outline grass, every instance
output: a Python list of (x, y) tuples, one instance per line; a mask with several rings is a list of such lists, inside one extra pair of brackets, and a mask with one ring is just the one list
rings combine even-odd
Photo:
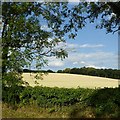
[[(20, 107), (14, 108), (16, 107), (11, 106), (6, 103), (3, 103), (2, 108), (2, 117), (5, 118), (68, 118), (81, 117), (90, 118), (94, 118), (95, 116), (92, 109), (90, 107), (84, 108), (84, 106), (83, 105), (79, 105), (78, 104), (71, 106), (67, 107), (69, 106), (58, 107), (46, 108), (39, 107), (34, 105), (28, 106), (28, 105)], [(78, 105), (79, 107), (79, 108), (78, 110)]]

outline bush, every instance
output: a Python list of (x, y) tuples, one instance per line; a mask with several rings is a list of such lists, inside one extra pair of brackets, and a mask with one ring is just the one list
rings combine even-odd
[(19, 104), (21, 102), (20, 98), (20, 94), (24, 89), (24, 87), (20, 86), (16, 86), (8, 87), (2, 86), (2, 101), (13, 105)]
[(87, 99), (86, 103), (90, 106), (96, 109), (95, 110), (96, 117), (105, 117), (106, 115), (110, 117), (114, 117), (114, 115), (118, 116), (120, 115), (119, 112), (120, 114), (119, 108), (120, 110), (120, 88), (106, 88), (102, 89), (99, 89), (94, 91), (93, 94), (88, 98), (90, 99)]
[(14, 104), (15, 103), (19, 103), (23, 105), (27, 104), (31, 104), (35, 103), (39, 105), (38, 106), (44, 107), (59, 106), (63, 106), (72, 105), (78, 102), (83, 101), (83, 99), (86, 99), (85, 95), (87, 92), (91, 93), (92, 90), (88, 89), (84, 89), (80, 88), (76, 89), (58, 88), (41, 87), (38, 86), (33, 88), (34, 87), (27, 86), (29, 87), (21, 87), (15, 86), (17, 87), (3, 87), (3, 101)]
[(2, 89), (3, 95), (2, 99), (4, 103), (5, 102), (6, 102), (10, 104), (15, 105), (17, 104), (22, 106), (27, 105), (32, 105), (37, 104), (37, 106), (46, 108), (47, 107), (51, 108), (56, 106), (60, 107), (65, 106), (77, 105), (75, 104), (79, 103), (86, 106), (84, 107), (89, 107), (93, 109), (95, 112), (95, 116), (98, 117), (110, 116), (109, 117), (119, 116), (120, 100), (120, 93), (119, 95), (120, 88), (113, 88), (95, 89), (96, 90), (91, 89), (77, 88), (78, 89), (56, 88), (58, 87), (53, 88), (36, 86), (37, 87), (32, 87), (28, 86), (28, 87), (17, 86), (11, 87), (3, 86), (3, 91)]

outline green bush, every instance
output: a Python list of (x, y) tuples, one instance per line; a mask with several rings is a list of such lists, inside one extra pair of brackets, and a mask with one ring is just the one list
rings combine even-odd
[(109, 117), (113, 117), (115, 114), (115, 116), (119, 116), (120, 110), (119, 112), (120, 108), (120, 88), (106, 88), (102, 89), (99, 89), (94, 91), (93, 93), (86, 102), (88, 105), (93, 107), (94, 109), (95, 107), (95, 111), (96, 117), (101, 117), (99, 116), (103, 117), (107, 115), (108, 116), (109, 114)]
[(13, 105), (19, 104), (21, 102), (20, 98), (20, 94), (24, 89), (24, 87), (20, 86), (16, 86), (8, 87), (2, 86), (2, 101), (5, 102), (6, 102)]
[(3, 92), (3, 96), (2, 98), (3, 102), (6, 102), (10, 104), (15, 105), (17, 104), (22, 106), (27, 105), (33, 105), (35, 104), (40, 107), (45, 107), (43, 108), (49, 107), (51, 108), (57, 106), (59, 107), (66, 106), (76, 105), (78, 103), (82, 105), (86, 105), (84, 106), (87, 107), (94, 108), (92, 109), (96, 112), (94, 113), (96, 117), (101, 117), (108, 116), (110, 117), (119, 116), (120, 100), (120, 88), (113, 88), (95, 89), (89, 89), (79, 88), (75, 89), (59, 88), (39, 87), (41, 86), (33, 87), (29, 87), (31, 86), (26, 87), (22, 87), (18, 86), (10, 87), (4, 86), (2, 92)]
[(57, 105), (58, 106), (63, 106), (72, 105), (78, 102), (82, 101), (86, 98), (85, 95), (85, 94), (89, 92), (89, 95), (93, 90), (88, 89), (84, 89), (80, 88), (76, 89), (58, 88), (41, 87), (34, 87), (34, 88), (29, 86), (27, 87), (21, 87), (17, 86), (15, 87), (3, 87), (3, 101), (10, 103), (20, 103), (24, 105), (25, 104), (32, 104), (36, 102), (39, 106), (45, 107), (49, 107)]

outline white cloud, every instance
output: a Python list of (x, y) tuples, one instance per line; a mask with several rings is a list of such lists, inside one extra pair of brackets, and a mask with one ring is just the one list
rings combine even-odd
[(104, 45), (102, 44), (84, 44), (80, 45), (76, 44), (66, 43), (66, 46), (69, 48), (95, 48), (104, 47)]
[(90, 67), (97, 68), (101, 68), (97, 66), (96, 66), (91, 63), (90, 64), (88, 60), (88, 62), (82, 61), (81, 60), (80, 64), (86, 67)]
[(84, 66), (88, 68), (89, 67), (95, 68), (98, 69), (105, 69), (105, 67), (101, 67), (93, 65), (87, 65), (89, 66)]
[(78, 64), (78, 62), (73, 62), (73, 65)]
[(98, 2), (100, 0), (84, 0), (87, 2)]
[(64, 65), (64, 63), (60, 61), (52, 61), (54, 62), (49, 62), (48, 65), (52, 67), (60, 67)]
[(70, 2), (80, 2), (80, 0), (67, 0)]
[(77, 49), (80, 47), (76, 44), (67, 43), (66, 46), (66, 50), (70, 52), (76, 52), (76, 48)]
[(79, 48), (97, 48), (105, 46), (102, 44), (84, 44), (79, 46), (81, 47)]
[(68, 43), (65, 45), (69, 48), (78, 48), (79, 47), (78, 44), (74, 44)]
[(57, 49), (62, 48), (69, 52), (76, 52), (80, 49), (85, 48), (83, 49), (88, 48), (94, 48), (92, 49), (104, 47), (104, 45), (102, 44), (82, 44), (82, 45), (70, 43), (62, 42), (60, 42), (56, 48)]
[(65, 63), (72, 65), (74, 65), (71, 67), (82, 67), (84, 66), (89, 67), (100, 68), (111, 67), (115, 66), (113, 67), (118, 67), (116, 66), (117, 60), (117, 54), (115, 54), (111, 52), (103, 52), (87, 53), (82, 53), (76, 52), (78, 53), (70, 53), (68, 58), (65, 59)]
[(57, 59), (54, 57), (50, 57), (48, 60), (48, 66), (53, 67), (59, 67), (64, 66), (64, 62), (59, 59)]
[(80, 64), (86, 64), (85, 61), (81, 61)]
[(106, 68), (102, 66), (95, 65), (96, 63), (97, 62), (92, 63), (94, 62), (91, 62), (87, 61), (89, 62), (82, 61), (79, 63), (86, 67), (90, 67), (98, 69), (102, 68)]

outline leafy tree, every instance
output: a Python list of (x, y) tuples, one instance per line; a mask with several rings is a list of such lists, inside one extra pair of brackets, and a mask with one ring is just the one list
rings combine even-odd
[(46, 71), (49, 73), (55, 73), (55, 72), (49, 69), (49, 70)]
[(80, 74), (80, 69), (78, 68), (72, 68), (70, 71), (71, 74)]
[(70, 68), (67, 68), (63, 70), (63, 73), (70, 73), (71, 68), (70, 70)]
[[(27, 2), (2, 2), (2, 36), (1, 34), (2, 42), (2, 78), (4, 83), (8, 86), (19, 84), (18, 85), (22, 84), (20, 80), (23, 78), (19, 77), (22, 75), (17, 72), (24, 70), (22, 69), (25, 67), (29, 69), (33, 61), (35, 64), (35, 69), (39, 69), (44, 66), (47, 62), (47, 57), (55, 56), (58, 58), (65, 59), (63, 58), (67, 57), (67, 52), (62, 48), (58, 47), (58, 44), (65, 41), (63, 38), (63, 33), (60, 29), (60, 25), (64, 22), (62, 19), (62, 15), (60, 15), (59, 9), (60, 7), (62, 11), (66, 11), (65, 10), (66, 3), (53, 3), (55, 4), (49, 3), (43, 3), (33, 2), (35, 3)], [(12, 84), (12, 81), (17, 81), (16, 84)], [(45, 25), (47, 29), (43, 28)], [(6, 72), (10, 72), (10, 74), (8, 73)], [(12, 74), (12, 79), (11, 77)]]
[(120, 28), (119, 26), (120, 22), (120, 2), (106, 2), (108, 3), (102, 2), (94, 2), (96, 3), (92, 2), (89, 3), (85, 2), (79, 2), (79, 4), (74, 6), (71, 11), (68, 15), (67, 17), (71, 16), (70, 20), (69, 21), (70, 25), (67, 25), (67, 28), (68, 26), (70, 30), (71, 28), (75, 30), (75, 33), (71, 36), (74, 38), (77, 34), (78, 29), (84, 27), (89, 20), (90, 23), (94, 23), (95, 21), (95, 20), (99, 19), (100, 21), (96, 26), (96, 28), (101, 28), (99, 29), (106, 28), (107, 32), (110, 33), (108, 32), (113, 32), (113, 33), (119, 30)]
[(58, 70), (57, 73), (63, 73), (63, 71), (62, 70)]
[[(38, 2), (32, 3), (23, 3), (17, 2), (19, 3), (9, 2), (10, 3), (4, 2), (6, 3), (2, 3), (2, 21), (3, 25), (2, 34), (2, 73), (4, 73), (8, 71), (18, 71), (19, 69), (23, 69), (26, 65), (26, 67), (30, 66), (33, 61), (37, 62), (36, 63), (36, 68), (40, 68), (46, 64), (47, 62), (45, 58), (46, 57), (55, 56), (62, 59), (66, 57), (67, 57), (67, 52), (65, 52), (63, 48), (59, 48), (55, 47), (60, 43), (65, 42), (60, 34), (58, 36), (58, 32), (54, 30), (52, 30), (52, 27), (56, 28), (57, 30), (58, 25), (56, 24), (60, 21), (57, 20), (61, 20), (58, 15), (56, 17), (54, 10), (58, 9), (62, 4), (63, 3), (59, 4), (56, 3), (55, 5), (57, 5), (54, 9), (54, 4), (48, 3), (36, 3)], [(42, 28), (42, 22), (40, 22), (44, 20), (47, 20), (47, 24), (51, 29), (50, 31)]]

